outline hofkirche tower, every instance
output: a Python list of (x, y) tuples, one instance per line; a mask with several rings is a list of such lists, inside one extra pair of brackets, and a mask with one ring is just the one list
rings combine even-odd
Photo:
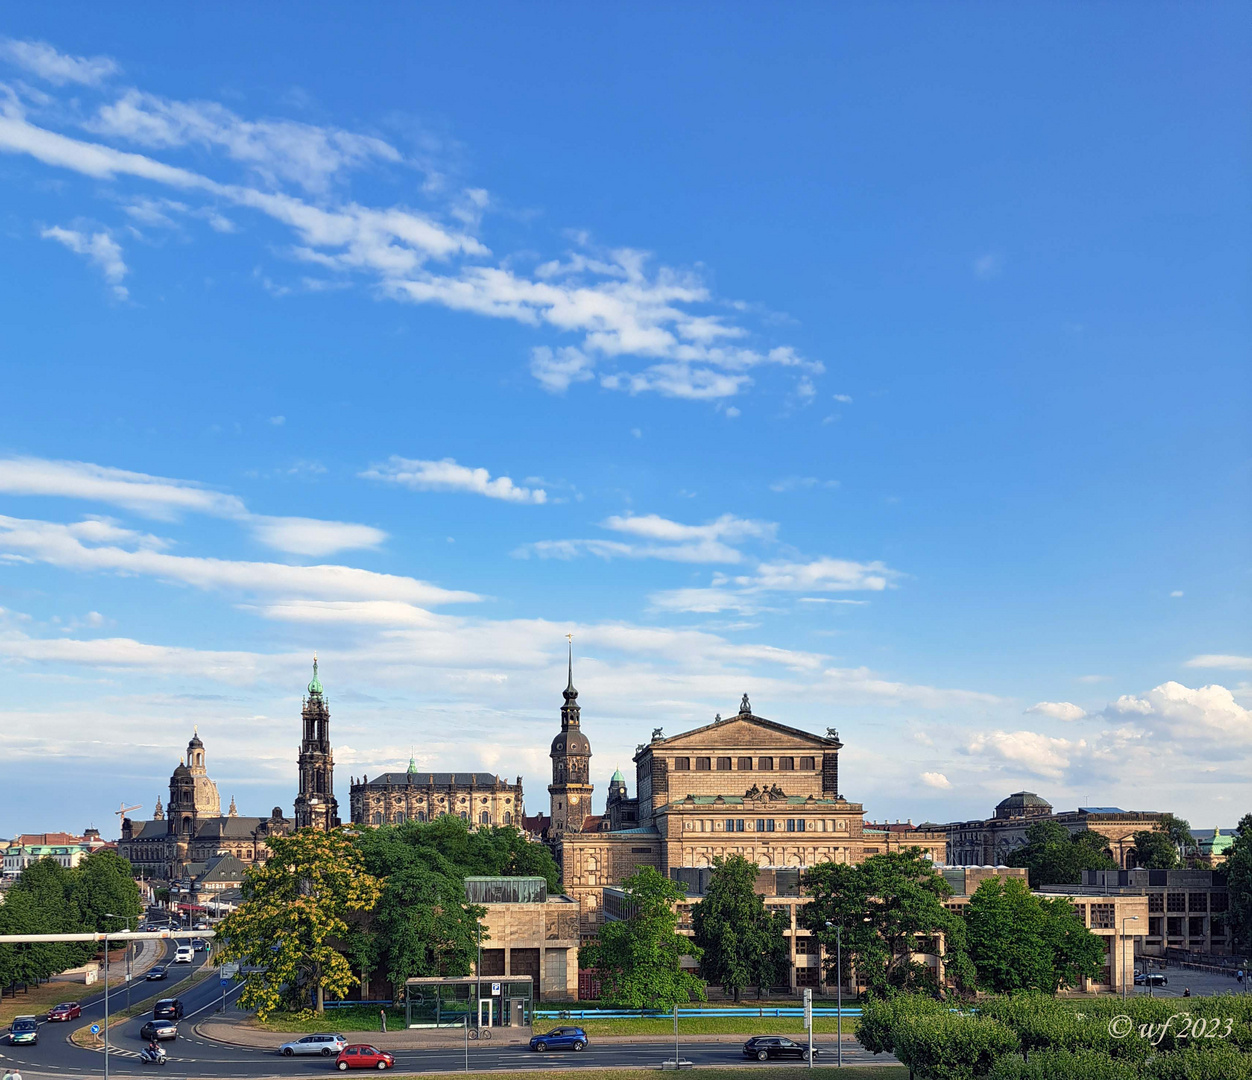
[(549, 786), (551, 823), (549, 829), (549, 839), (555, 841), (568, 832), (580, 832), (585, 817), (590, 813), (593, 786), (589, 781), (589, 764), (592, 753), (589, 741), (580, 729), (580, 708), (577, 703), (578, 693), (572, 681), (572, 638), (569, 647), (569, 675), (567, 687), (563, 693), (565, 703), (561, 709), (561, 730), (551, 743), (553, 782)]
[(299, 793), (294, 805), (294, 821), (297, 828), (313, 826), (327, 831), (340, 825), (337, 802), (333, 792), (333, 756), (329, 736), (329, 710), (318, 674), (318, 664), (316, 654), (313, 661), (313, 676), (302, 708), (303, 738), (298, 759)]

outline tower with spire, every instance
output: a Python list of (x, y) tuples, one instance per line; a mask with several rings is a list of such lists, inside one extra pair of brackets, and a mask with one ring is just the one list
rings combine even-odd
[(548, 838), (555, 841), (567, 832), (580, 832), (584, 818), (590, 813), (593, 786), (589, 781), (591, 746), (580, 726), (580, 708), (577, 702), (578, 694), (572, 679), (572, 638), (570, 638), (568, 664), (568, 680), (561, 712), (561, 730), (552, 741), (551, 752), (553, 781), (549, 786), (551, 823)]
[(299, 792), (294, 804), (294, 817), (296, 828), (315, 827), (326, 830), (337, 827), (340, 823), (333, 785), (333, 756), (329, 736), (329, 709), (318, 674), (318, 661), (315, 653), (313, 661), (313, 677), (308, 685), (302, 708), (303, 736), (298, 758)]

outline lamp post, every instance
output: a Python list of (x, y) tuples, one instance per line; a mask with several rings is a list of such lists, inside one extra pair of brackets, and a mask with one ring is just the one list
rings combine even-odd
[(108, 933), (107, 929), (104, 933), (104, 1032), (104, 1074), (105, 1080), (109, 1079), (109, 948)]
[(1122, 928), (1123, 932), (1122, 937), (1123, 958), (1121, 967), (1123, 980), (1122, 995), (1124, 1002), (1127, 995), (1126, 980), (1126, 923), (1130, 921), (1138, 921), (1138, 915), (1127, 917), (1122, 919)]
[[(842, 1067), (842, 982), (841, 941), (842, 927), (826, 922), (827, 929), (834, 929), (836, 936), (836, 945), (837, 957), (836, 961), (837, 1017), (837, 1066)], [(812, 1063), (812, 1057), (810, 1053), (810, 1067)]]
[[(131, 954), (133, 943), (128, 941), (126, 956), (126, 970), (127, 1010), (129, 1010), (131, 1003)], [(124, 916), (111, 913), (106, 913), (105, 917), (119, 919), (123, 920), (126, 925), (126, 932), (130, 931), (129, 921), (138, 917), (136, 916)]]
[(476, 1029), (481, 1026), (481, 923), (477, 918), (475, 923), (476, 929), (477, 952), (476, 969), (476, 990), (475, 1005)]

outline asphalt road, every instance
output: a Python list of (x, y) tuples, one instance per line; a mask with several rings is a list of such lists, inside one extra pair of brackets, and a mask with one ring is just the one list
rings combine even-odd
[[(178, 1039), (164, 1044), (170, 1061), (163, 1067), (142, 1064), (137, 1055), (144, 1043), (138, 1032), (152, 1011), (110, 1027), (110, 1076), (121, 1078), (157, 1073), (165, 1080), (212, 1078), (295, 1077), (338, 1075), (330, 1062), (319, 1057), (283, 1058), (273, 1051), (229, 1047), (199, 1039), (192, 1031), (197, 1021), (210, 1016), (222, 1001), (219, 980), (210, 976), (192, 987), (178, 992), (186, 1008)], [(645, 1043), (590, 1044), (584, 1051), (535, 1053), (523, 1047), (471, 1041), (468, 1056), (470, 1070), (514, 1071), (619, 1066), (656, 1066), (673, 1055), (673, 1042), (662, 1039)], [(84, 1024), (103, 1023), (103, 996), (98, 994), (83, 1000), (83, 1018), (67, 1023), (41, 1024), (38, 1046), (0, 1046), (0, 1065), (9, 1069), (17, 1067), (24, 1077), (99, 1077), (104, 1075), (104, 1053), (80, 1048), (68, 1042), (69, 1033)], [(463, 1071), (467, 1062), (464, 1047), (397, 1051), (396, 1072)], [(692, 1039), (681, 1042), (681, 1056), (698, 1064), (758, 1064), (741, 1058), (739, 1043), (717, 1043)], [(176, 978), (163, 982), (140, 982), (132, 991), (135, 1004), (171, 995)], [(844, 1043), (844, 1063), (863, 1063), (875, 1059), (857, 1045)], [(836, 1049), (819, 1041), (821, 1063), (834, 1062)], [(124, 1002), (125, 994), (110, 993), (111, 1009)], [(239, 988), (227, 989), (227, 1000), (232, 1002)], [(204, 954), (197, 954), (196, 971), (204, 964)], [(167, 960), (173, 956), (173, 945), (167, 945)], [(188, 969), (180, 965), (171, 970), (181, 973)]]

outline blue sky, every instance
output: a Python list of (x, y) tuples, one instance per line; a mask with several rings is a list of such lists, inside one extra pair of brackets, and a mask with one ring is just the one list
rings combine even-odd
[(656, 725), (671, 733), (733, 709), (746, 690), (759, 714), (845, 739), (844, 791), (873, 817), (944, 820), (980, 814), (1022, 786), (1056, 803), (1170, 809), (1205, 827), (1238, 819), (1252, 778), (1252, 643), (1249, 639), (1249, 28), (1237, 5), (1083, 5), (533, 7), (221, 9), (147, 13), (142, 27), (88, 5), (7, 11), (0, 33), (0, 344), (5, 388), (0, 400), (0, 832), (101, 825), (120, 801), (151, 807), (197, 723), (223, 797), (256, 814), (293, 800), (299, 700), (314, 649), (330, 696), (342, 801), (351, 776), (403, 765), (524, 775), (530, 810), (543, 809), (570, 631), (598, 795)]

